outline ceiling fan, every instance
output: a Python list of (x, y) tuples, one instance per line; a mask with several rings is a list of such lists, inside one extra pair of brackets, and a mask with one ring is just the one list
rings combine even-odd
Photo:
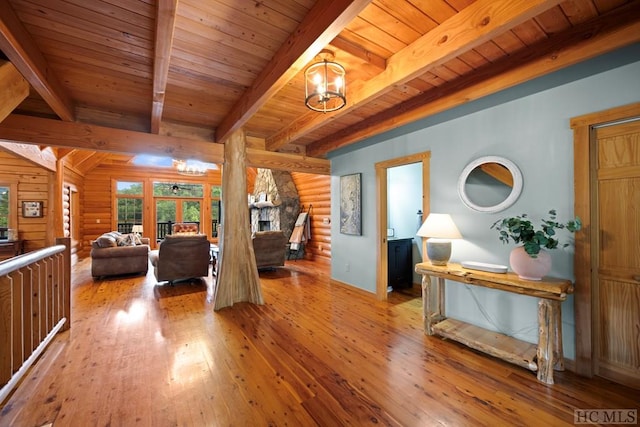
[(179, 191), (184, 190), (191, 190), (195, 184), (180, 184), (176, 183), (170, 184), (172, 183), (166, 183), (166, 186), (170, 189), (173, 194), (178, 194)]

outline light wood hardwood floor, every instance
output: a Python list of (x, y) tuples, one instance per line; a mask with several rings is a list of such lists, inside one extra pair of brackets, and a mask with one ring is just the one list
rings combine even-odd
[(59, 335), (0, 410), (0, 426), (157, 426), (337, 426), (344, 425), (435, 426), (523, 425), (540, 426), (573, 425), (574, 410), (590, 408), (638, 408), (640, 392), (602, 380), (581, 378), (569, 372), (556, 373), (556, 384), (550, 387), (537, 381), (534, 373), (468, 349), (460, 344), (423, 335), (420, 298), (393, 292), (388, 302), (380, 302), (360, 291), (329, 284), (329, 268), (304, 261), (289, 261), (286, 267), (260, 274), (266, 303), (262, 307), (243, 303), (215, 313), (207, 299), (212, 287), (212, 279), (193, 284), (157, 285), (152, 275), (92, 281), (87, 260), (83, 260), (73, 273), (72, 329)]

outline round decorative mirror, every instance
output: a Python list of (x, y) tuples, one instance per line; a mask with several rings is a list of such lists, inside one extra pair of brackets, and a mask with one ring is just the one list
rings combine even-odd
[(518, 198), (522, 190), (523, 180), (520, 170), (513, 162), (505, 158), (496, 156), (485, 156), (470, 162), (463, 170), (458, 181), (458, 194), (465, 205), (476, 211), (492, 213), (501, 211), (512, 205)]

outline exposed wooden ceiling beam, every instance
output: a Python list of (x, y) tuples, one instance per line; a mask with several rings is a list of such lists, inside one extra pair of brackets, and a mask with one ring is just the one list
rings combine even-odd
[(74, 152), (75, 149), (69, 148), (56, 148), (56, 156), (58, 160), (59, 160), (63, 159), (69, 155)]
[(111, 154), (103, 152), (97, 153), (99, 152), (93, 152), (93, 155), (84, 159), (80, 164), (73, 165), (84, 175), (86, 175), (99, 165), (103, 163), (110, 158)]
[(50, 171), (55, 172), (56, 170), (57, 159), (51, 150), (41, 150), (37, 145), (21, 144), (0, 140), (0, 148), (36, 165), (40, 166)]
[(71, 121), (75, 119), (73, 102), (49, 67), (46, 60), (18, 18), (7, 0), (0, 0), (0, 48), (25, 78), (62, 120)]
[(434, 90), (411, 99), (400, 105), (358, 123), (345, 132), (339, 132), (325, 138), (307, 149), (309, 155), (319, 157), (329, 152), (429, 116), (451, 109), (541, 76), (635, 43), (640, 42), (640, 9), (635, 3), (629, 5), (567, 31), (556, 35), (536, 45), (477, 71), (473, 75), (456, 80), (441, 86)]
[(27, 82), (11, 62), (0, 60), (0, 121), (10, 114), (29, 94), (29, 86)]
[(324, 124), (328, 118), (336, 118), (349, 113), (354, 108), (385, 94), (396, 86), (404, 83), (476, 47), (498, 35), (547, 10), (561, 2), (560, 0), (533, 0), (525, 2), (515, 2), (511, 0), (478, 0), (388, 59), (386, 69), (380, 74), (364, 83), (359, 89), (349, 92), (347, 98), (348, 102), (345, 107), (335, 112), (326, 114), (308, 113), (289, 126), (267, 139), (267, 149), (274, 151)]
[(386, 60), (383, 58), (362, 47), (357, 45), (339, 36), (331, 41), (330, 45), (338, 49), (346, 52), (364, 61), (382, 71), (386, 68)]
[(221, 122), (216, 131), (216, 141), (223, 141), (234, 131), (241, 127), (276, 93), (283, 87), (296, 75), (328, 44), (369, 4), (372, 0), (323, 0), (316, 3), (293, 33), (287, 39), (269, 63), (260, 73), (253, 84), (243, 95)]
[(151, 118), (151, 132), (157, 134), (160, 132), (160, 127), (165, 99), (165, 95), (172, 48), (177, 6), (177, 0), (158, 0), (157, 9), (157, 20), (155, 40), (154, 70), (153, 81), (153, 92)]
[[(12, 114), (7, 117), (0, 125), (0, 140), (11, 142), (107, 152), (137, 154), (148, 154), (186, 159), (192, 159), (219, 164), (224, 162), (224, 145), (211, 142), (137, 132), (111, 128)], [(317, 174), (330, 174), (330, 164), (328, 160), (311, 158), (299, 155), (271, 152), (255, 149), (247, 149), (247, 161), (249, 166), (279, 169)]]

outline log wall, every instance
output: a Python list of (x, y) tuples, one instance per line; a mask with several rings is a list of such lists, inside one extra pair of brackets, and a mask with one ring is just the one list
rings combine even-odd
[[(67, 238), (67, 230), (71, 234), (71, 228), (76, 229), (76, 233), (72, 237), (70, 242), (71, 264), (74, 265), (82, 255), (84, 248), (82, 235), (84, 212), (84, 208), (81, 197), (84, 193), (84, 176), (79, 172), (65, 165), (64, 169), (63, 186), (63, 194), (60, 196), (62, 200), (62, 212), (63, 218), (66, 214), (68, 209), (69, 220), (68, 229), (66, 227), (64, 217), (62, 223), (63, 230), (62, 234)], [(76, 200), (71, 200), (71, 194), (64, 194), (65, 189), (69, 190), (72, 186), (77, 192), (79, 196)], [(77, 202), (78, 206), (74, 206), (69, 203)], [(70, 204), (67, 209), (64, 201)], [(74, 223), (79, 221), (79, 225)]]
[(331, 258), (331, 226), (330, 222), (331, 214), (331, 199), (330, 176), (326, 175), (318, 175), (293, 172), (292, 177), (297, 189), (301, 205), (307, 212), (311, 204), (313, 206), (310, 223), (311, 231), (311, 238), (307, 243), (305, 247), (305, 258), (313, 260), (322, 260), (329, 261)]
[[(47, 230), (52, 223), (49, 213), (51, 208), (49, 197), (49, 187), (51, 183), (52, 175), (43, 168), (4, 151), (0, 150), (0, 182), (16, 183), (18, 192), (17, 205), (11, 207), (17, 210), (17, 227), (14, 225), (10, 228), (17, 228), (20, 238), (25, 240), (25, 252), (43, 248), (54, 242), (47, 242)], [(22, 218), (22, 201), (43, 201), (43, 218)]]

